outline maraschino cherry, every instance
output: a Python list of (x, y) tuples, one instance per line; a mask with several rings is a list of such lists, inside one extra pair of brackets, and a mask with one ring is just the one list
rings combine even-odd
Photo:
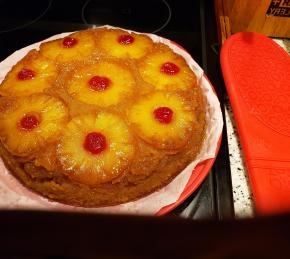
[(91, 153), (91, 154), (96, 155), (100, 153), (106, 149), (107, 145), (106, 137), (102, 134), (98, 132), (91, 132), (86, 135), (83, 145), (85, 150)]
[(25, 115), (20, 121), (20, 127), (24, 130), (28, 130), (28, 131), (32, 130), (38, 126), (40, 122), (39, 122), (38, 118), (34, 115)]
[(169, 75), (174, 75), (178, 73), (179, 73), (180, 70), (178, 66), (175, 64), (171, 62), (167, 62), (163, 64), (160, 69), (161, 72), (166, 74)]
[(173, 110), (168, 107), (160, 107), (156, 109), (155, 109), (153, 113), (154, 114), (154, 118), (159, 122), (164, 124), (168, 124), (172, 121), (173, 115)]
[(101, 76), (93, 76), (88, 82), (89, 86), (92, 90), (99, 91), (103, 91), (107, 89), (110, 85), (111, 84), (111, 80), (109, 78)]

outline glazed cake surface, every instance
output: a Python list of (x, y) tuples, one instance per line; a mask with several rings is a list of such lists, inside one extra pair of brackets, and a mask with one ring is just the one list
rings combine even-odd
[(98, 28), (73, 33), (69, 36), (40, 44), (39, 50), (32, 50), (9, 71), (0, 87), (0, 154), (8, 169), (23, 185), (49, 199), (71, 205), (85, 207), (99, 207), (119, 204), (139, 199), (159, 189), (167, 184), (185, 168), (199, 153), (205, 137), (205, 103), (203, 94), (195, 75), (181, 55), (175, 53), (168, 45), (154, 42), (149, 36), (120, 29), (106, 28)]

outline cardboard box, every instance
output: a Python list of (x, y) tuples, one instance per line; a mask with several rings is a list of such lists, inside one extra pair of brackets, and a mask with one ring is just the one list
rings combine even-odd
[(283, 38), (290, 38), (290, 0), (215, 0), (215, 8), (219, 30), (220, 41), (222, 42), (233, 33), (244, 31), (251, 31), (258, 32), (267, 36)]

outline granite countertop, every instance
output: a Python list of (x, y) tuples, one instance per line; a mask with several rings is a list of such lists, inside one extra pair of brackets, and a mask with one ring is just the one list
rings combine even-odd
[[(229, 100), (226, 100), (225, 106), (226, 114), (226, 121), (228, 138), (230, 158), (230, 162), (232, 179), (233, 190), (234, 206), (235, 214), (236, 218), (253, 217), (254, 215), (254, 204), (251, 189), (249, 184), (249, 180), (247, 174), (243, 159), (243, 154), (241, 148), (231, 107)], [(274, 39), (275, 42), (285, 49), (290, 56), (290, 40), (282, 39)]]

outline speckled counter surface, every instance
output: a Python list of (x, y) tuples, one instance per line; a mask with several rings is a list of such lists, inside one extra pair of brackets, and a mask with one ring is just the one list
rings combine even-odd
[[(254, 203), (252, 198), (252, 194), (245, 166), (244, 167), (243, 155), (240, 144), (233, 115), (230, 104), (228, 99), (225, 104), (226, 114), (226, 121), (228, 138), (231, 170), (233, 190), (234, 205), (235, 215), (237, 218), (252, 217), (254, 216)], [(277, 43), (281, 46), (290, 54), (290, 40), (274, 39)]]

